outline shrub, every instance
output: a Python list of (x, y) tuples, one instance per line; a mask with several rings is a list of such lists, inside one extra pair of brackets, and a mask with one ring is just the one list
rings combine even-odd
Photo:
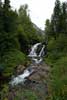
[(63, 57), (60, 59), (55, 63), (54, 64), (52, 70), (52, 84), (51, 82), (52, 86), (53, 97), (54, 99), (52, 100), (58, 100), (56, 99), (60, 100), (63, 99), (61, 100), (66, 100), (66, 96), (67, 84), (67, 80), (66, 76), (67, 70), (67, 57)]
[(0, 62), (3, 66), (4, 72), (3, 70), (3, 75), (8, 76), (12, 74), (15, 67), (20, 64), (24, 64), (26, 61), (26, 59), (25, 54), (24, 54), (18, 50), (14, 49), (14, 50), (9, 51), (1, 58)]

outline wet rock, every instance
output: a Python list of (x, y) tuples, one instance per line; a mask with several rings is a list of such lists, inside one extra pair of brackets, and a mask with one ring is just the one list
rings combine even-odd
[(22, 73), (24, 71), (25, 67), (24, 65), (18, 65), (15, 70), (15, 74), (18, 75)]
[(32, 67), (35, 71), (35, 73), (34, 73), (30, 76), (29, 77), (30, 80), (40, 81), (47, 80), (47, 79), (49, 76), (49, 71), (50, 69), (47, 65), (43, 64), (45, 65), (41, 65), (37, 66), (39, 65), (36, 66), (32, 66)]

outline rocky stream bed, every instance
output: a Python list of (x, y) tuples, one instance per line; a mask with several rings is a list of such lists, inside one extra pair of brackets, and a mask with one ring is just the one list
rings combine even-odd
[[(27, 79), (23, 85), (22, 83), (17, 85), (13, 87), (10, 87), (9, 85), (8, 92), (4, 94), (4, 93), (0, 95), (4, 95), (5, 96), (1, 96), (1, 100), (48, 100), (46, 99), (48, 95), (49, 97), (49, 91), (48, 93), (49, 89), (48, 91), (49, 76), (50, 68), (51, 67), (47, 66), (47, 64), (43, 63), (42, 64), (36, 65), (31, 64), (28, 68), (30, 68), (30, 67), (35, 70), (33, 74), (30, 75)], [(16, 71), (17, 75), (22, 72), (25, 68), (25, 66), (24, 68), (21, 64), (21, 66), (18, 66)]]

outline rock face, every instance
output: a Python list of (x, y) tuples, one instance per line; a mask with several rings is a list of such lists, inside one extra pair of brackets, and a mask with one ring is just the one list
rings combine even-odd
[(40, 29), (38, 26), (33, 23), (31, 24), (33, 24), (33, 28), (35, 28), (37, 32), (37, 34), (42, 35), (44, 35), (44, 30)]
[(17, 67), (16, 65), (15, 74), (17, 75), (21, 74), (25, 68), (26, 67), (22, 65), (18, 65)]
[(45, 64), (40, 65), (38, 66), (39, 65), (33, 66), (32, 67), (35, 71), (35, 73), (30, 76), (29, 79), (32, 80), (39, 81), (39, 82), (43, 80), (47, 80), (49, 76), (50, 67), (49, 67)]

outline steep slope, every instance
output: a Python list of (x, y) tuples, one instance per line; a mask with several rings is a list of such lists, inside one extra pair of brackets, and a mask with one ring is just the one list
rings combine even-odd
[(35, 28), (37, 32), (37, 34), (43, 35), (44, 33), (45, 32), (36, 25), (37, 24), (31, 23), (33, 24), (33, 28)]

